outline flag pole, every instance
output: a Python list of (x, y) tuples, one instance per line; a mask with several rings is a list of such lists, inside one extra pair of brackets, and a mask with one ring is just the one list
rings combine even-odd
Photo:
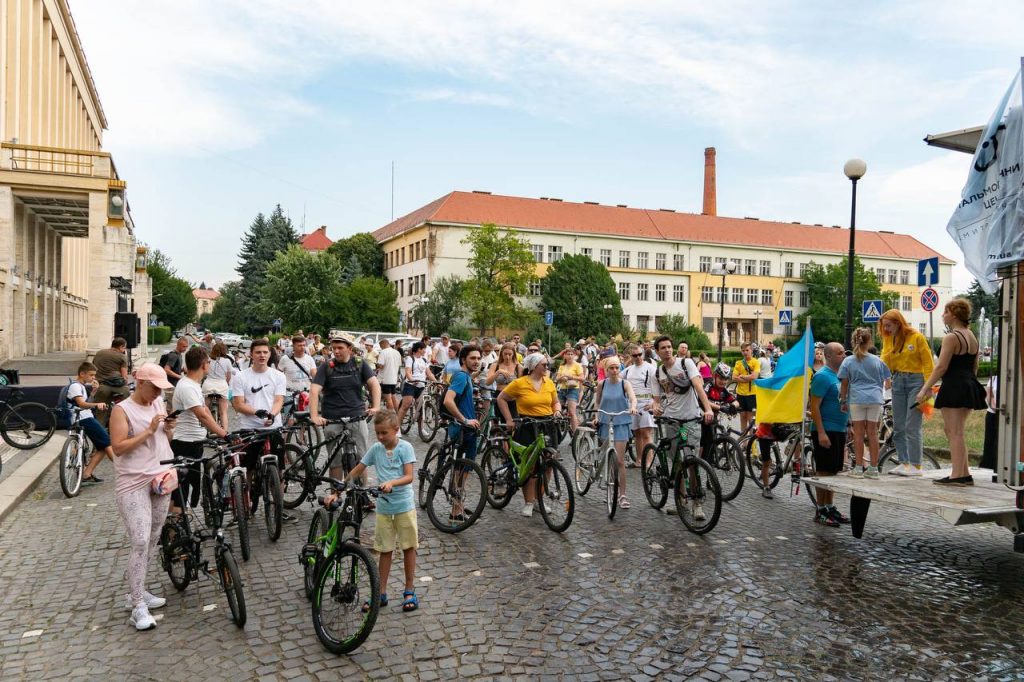
[[(809, 389), (807, 374), (808, 362), (808, 355), (813, 358), (814, 347), (812, 343), (805, 343), (803, 362), (802, 382), (803, 384), (801, 417), (800, 421), (801, 425), (801, 435), (799, 443), (800, 451), (800, 462), (803, 463), (803, 457), (804, 447), (806, 440), (806, 417)], [(809, 341), (809, 335), (813, 335), (811, 322), (812, 322), (811, 316), (807, 316), (806, 321), (807, 325), (804, 334), (804, 340)]]

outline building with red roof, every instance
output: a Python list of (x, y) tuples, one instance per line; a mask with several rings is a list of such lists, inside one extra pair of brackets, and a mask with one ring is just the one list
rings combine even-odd
[(299, 236), (299, 243), (305, 250), (315, 252), (324, 251), (334, 243), (326, 234), (326, 226), (321, 226), (310, 233)]

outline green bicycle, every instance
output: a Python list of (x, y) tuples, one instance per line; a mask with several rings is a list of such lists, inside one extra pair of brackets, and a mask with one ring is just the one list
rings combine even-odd
[[(713, 467), (697, 455), (698, 444), (689, 442), (687, 422), (660, 416), (657, 420), (659, 432), (665, 432), (667, 426), (669, 435), (661, 437), (656, 444), (652, 443), (645, 446), (641, 457), (643, 486), (646, 497), (653, 508), (660, 509), (665, 505), (669, 488), (673, 489), (677, 513), (684, 524), (690, 531), (699, 534), (707, 533), (715, 527), (720, 517), (722, 502), (721, 488)], [(670, 469), (668, 462), (670, 457), (672, 464)]]
[[(570, 476), (558, 459), (559, 455), (556, 449), (548, 445), (541, 427), (534, 442), (528, 445), (521, 445), (513, 440), (492, 438), (480, 461), (486, 477), (486, 492), (488, 501), (493, 508), (500, 509), (508, 505), (517, 489), (526, 485), (530, 479), (534, 478), (539, 510), (546, 524), (554, 532), (564, 532), (571, 524), (574, 513), (574, 494)], [(556, 418), (533, 418), (525, 417), (515, 421), (519, 423), (532, 423), (541, 426), (556, 423)]]

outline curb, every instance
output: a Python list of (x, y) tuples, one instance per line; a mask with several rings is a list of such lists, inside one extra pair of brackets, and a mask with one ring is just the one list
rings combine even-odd
[(29, 495), (59, 456), (65, 440), (56, 432), (47, 443), (35, 450), (30, 458), (23, 463), (0, 484), (0, 522), (15, 509), (22, 500)]

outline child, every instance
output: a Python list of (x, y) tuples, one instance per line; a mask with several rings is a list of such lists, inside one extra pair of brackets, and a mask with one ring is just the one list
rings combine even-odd
[[(373, 422), (378, 442), (371, 446), (360, 462), (350, 473), (350, 480), (357, 480), (370, 465), (374, 467), (383, 495), (377, 502), (374, 548), (379, 554), (379, 567), (381, 590), (381, 606), (387, 606), (386, 588), (396, 544), (402, 549), (405, 579), (402, 608), (406, 613), (418, 609), (418, 601), (415, 591), (415, 568), (418, 544), (417, 519), (412, 484), (415, 455), (412, 445), (398, 437), (399, 423), (396, 412), (383, 409), (375, 415)], [(370, 604), (364, 604), (366, 610)]]
[[(714, 412), (719, 415), (725, 407), (727, 415), (731, 409), (734, 415), (739, 409), (739, 403), (735, 396), (727, 389), (728, 382), (731, 378), (732, 372), (729, 366), (724, 362), (718, 364), (714, 370), (712, 382), (708, 386), (706, 390), (708, 399)], [(701, 423), (701, 451), (706, 454), (714, 441), (715, 431), (714, 423), (709, 424)]]
[(102, 411), (107, 410), (107, 403), (91, 403), (86, 401), (90, 390), (98, 387), (96, 380), (96, 368), (91, 362), (84, 362), (78, 367), (77, 380), (69, 388), (67, 392), (67, 400), (74, 405), (82, 410), (78, 415), (78, 421), (94, 446), (94, 452), (83, 472), (83, 483), (92, 484), (102, 483), (102, 479), (95, 476), (94, 471), (105, 455), (113, 461), (114, 456), (108, 432), (94, 416), (90, 408)]

